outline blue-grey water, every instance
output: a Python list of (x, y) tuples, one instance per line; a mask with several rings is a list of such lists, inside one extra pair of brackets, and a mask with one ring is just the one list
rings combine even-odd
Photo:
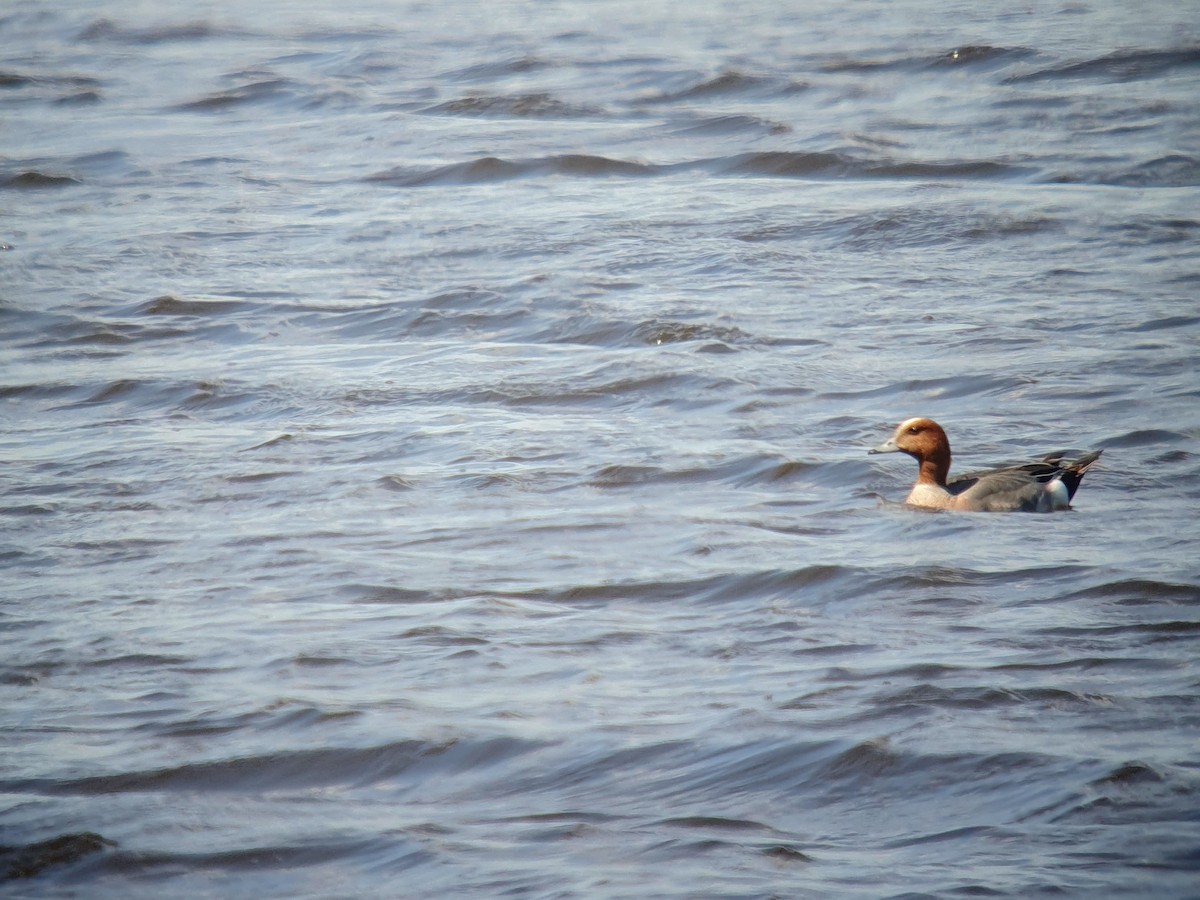
[[(717, 2), (177, 2), (9, 0), (0, 12), (0, 890), (13, 897), (499, 897), (566, 898), (1197, 897), (1200, 888), (1200, 9), (1189, 2)], [(910, 415), (934, 416), (950, 431), (957, 470), (1104, 447), (1068, 512), (1045, 516), (927, 514), (902, 507), (916, 464), (864, 453)]]

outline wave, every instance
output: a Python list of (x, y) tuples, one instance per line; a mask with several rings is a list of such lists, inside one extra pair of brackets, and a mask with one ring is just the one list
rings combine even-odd
[(615, 159), (587, 154), (568, 154), (522, 160), (507, 160), (492, 156), (428, 168), (404, 166), (366, 176), (365, 181), (400, 187), (411, 187), (492, 183), (534, 176), (614, 177), (649, 177), (691, 171), (707, 172), (718, 175), (804, 178), (917, 179), (927, 180), (1007, 178), (1028, 175), (1030, 170), (1006, 162), (990, 160), (943, 162), (902, 161), (883, 158), (871, 158), (843, 151), (766, 151), (676, 163), (658, 164)]
[[(1200, 586), (1189, 584), (1151, 579), (1125, 579), (1102, 583), (1065, 594), (1059, 599), (1068, 600), (1097, 599), (1115, 602), (1120, 605), (1155, 605), (1165, 603), (1184, 606), (1200, 606)], [(1155, 623), (1153, 627), (1174, 627), (1167, 623)], [(1132, 625), (1119, 627), (1137, 627)]]
[(986, 160), (951, 162), (900, 161), (880, 158), (866, 158), (841, 151), (809, 152), (781, 151), (749, 153), (709, 162), (710, 167), (723, 174), (810, 177), (816, 175), (835, 177), (922, 179), (996, 178), (1025, 174), (1029, 170), (1003, 162)]
[[(1059, 825), (1127, 824), (1131, 822), (1195, 822), (1195, 801), (1200, 798), (1200, 779), (1191, 771), (1163, 765), (1154, 766), (1133, 758), (1106, 768), (1074, 789), (1063, 791), (1060, 796), (1029, 811), (1020, 821), (1043, 821)], [(1193, 850), (1191, 865), (1184, 868), (1196, 869)]]
[(1117, 186), (1138, 187), (1187, 187), (1200, 185), (1200, 158), (1183, 154), (1168, 154), (1141, 163), (1131, 168), (1098, 176), (1098, 183)]
[(862, 578), (862, 570), (834, 565), (815, 565), (793, 570), (776, 570), (739, 574), (726, 574), (686, 580), (619, 582), (571, 587), (535, 595), (540, 599), (565, 606), (582, 606), (605, 605), (614, 601), (662, 602), (684, 600), (701, 603), (743, 602), (751, 598), (764, 599), (791, 596), (802, 589), (845, 587), (846, 583)]
[(914, 70), (945, 67), (976, 66), (984, 64), (1005, 64), (1025, 59), (1036, 54), (1034, 50), (1021, 47), (999, 47), (988, 45), (966, 45), (934, 53), (901, 56), (878, 60), (842, 58), (819, 65), (820, 70), (832, 73), (866, 73), (895, 70)]
[(78, 40), (86, 42), (104, 41), (134, 45), (150, 45), (174, 42), (182, 42), (241, 36), (244, 32), (217, 26), (205, 21), (195, 21), (161, 25), (149, 28), (130, 27), (107, 18), (99, 18), (87, 25), (78, 35)]
[(662, 92), (643, 98), (639, 102), (645, 104), (663, 104), (734, 95), (754, 94), (758, 95), (787, 96), (806, 91), (809, 86), (805, 83), (786, 78), (752, 75), (735, 70), (725, 72), (712, 78), (702, 80), (679, 90)]
[(434, 114), (483, 117), (498, 116), (521, 118), (563, 118), (567, 119), (592, 118), (604, 115), (605, 111), (601, 107), (568, 103), (557, 99), (548, 93), (530, 93), (511, 95), (473, 95), (442, 103), (426, 108), (423, 112)]
[(339, 785), (353, 787), (406, 780), (415, 785), (434, 775), (447, 776), (477, 771), (482, 766), (494, 765), (540, 749), (544, 743), (507, 737), (441, 741), (405, 740), (369, 747), (322, 748), (279, 752), (171, 766), (156, 769), (60, 779), (17, 779), (0, 782), (6, 790), (54, 795), (79, 795), (90, 796), (139, 792), (280, 790)]
[(778, 135), (791, 133), (794, 129), (786, 124), (752, 115), (740, 114), (730, 114), (704, 117), (675, 126), (670, 130), (671, 134), (688, 137), (707, 136), (765, 135)]
[(190, 299), (168, 294), (159, 296), (136, 306), (133, 311), (136, 315), (153, 316), (172, 316), (206, 318), (220, 316), (252, 308), (254, 304), (240, 300), (204, 299)]
[[(700, 322), (683, 322), (659, 319), (650, 319), (641, 322), (592, 316), (570, 317), (541, 331), (536, 337), (541, 341), (611, 347), (639, 347), (681, 344), (697, 344), (699, 352), (717, 352), (784, 343), (796, 343), (759, 338), (735, 326), (726, 326)], [(807, 345), (822, 344), (813, 339)]]
[(491, 80), (517, 74), (523, 74), (551, 67), (553, 63), (545, 59), (529, 54), (508, 57), (493, 61), (471, 65), (444, 73), (444, 77), (456, 80)]
[(21, 173), (0, 178), (0, 188), (31, 189), (58, 188), (83, 183), (73, 176), (52, 174), (34, 170), (28, 170)]
[(180, 111), (209, 112), (220, 111), (233, 107), (297, 97), (297, 86), (289, 79), (267, 79), (249, 83), (229, 90), (217, 92), (203, 97), (176, 105), (173, 109)]
[(629, 177), (653, 175), (661, 168), (656, 166), (589, 155), (571, 154), (519, 161), (512, 161), (489, 156), (427, 169), (400, 167), (366, 177), (367, 182), (382, 183), (398, 187), (414, 187), (436, 185), (455, 185), (498, 182), (535, 175), (570, 175), (588, 177), (624, 176)]
[(681, 469), (666, 469), (658, 466), (638, 465), (609, 465), (597, 471), (589, 482), (591, 486), (601, 488), (618, 488), (638, 486), (651, 483), (658, 484), (720, 482), (741, 486), (763, 483), (773, 483), (792, 478), (809, 468), (816, 468), (819, 464), (804, 463), (782, 460), (777, 457), (761, 456), (749, 456), (717, 464)]
[(946, 211), (917, 207), (903, 207), (894, 209), (880, 209), (815, 221), (756, 228), (737, 235), (740, 240), (751, 242), (804, 239), (810, 241), (824, 239), (829, 245), (841, 250), (878, 252), (882, 249), (910, 248), (935, 246), (941, 248), (953, 242), (970, 244), (993, 240), (1017, 239), (1062, 231), (1064, 227), (1060, 220), (1040, 215), (1021, 217), (967, 210)]
[(102, 80), (90, 76), (67, 74), (62, 75), (36, 74), (9, 70), (0, 72), (0, 89), (10, 95), (14, 94), (28, 101), (42, 101), (65, 105), (97, 103), (101, 101)]
[(1057, 79), (1070, 79), (1091, 78), (1120, 82), (1146, 79), (1160, 76), (1182, 68), (1192, 68), (1200, 66), (1200, 47), (1188, 47), (1174, 50), (1126, 50), (1088, 59), (1049, 66), (1030, 72), (1015, 74), (1004, 80), (1008, 83), (1016, 83)]
[(87, 856), (108, 849), (116, 847), (116, 843), (92, 832), (78, 832), (59, 835), (53, 838), (16, 846), (0, 846), (0, 881), (32, 878), (53, 867), (69, 865)]

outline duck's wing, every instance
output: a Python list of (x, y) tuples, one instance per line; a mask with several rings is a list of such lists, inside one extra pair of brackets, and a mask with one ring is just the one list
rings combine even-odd
[(1054, 465), (1043, 463), (1031, 464), (969, 473), (953, 480), (947, 484), (947, 490), (956, 497), (962, 497), (956, 502), (974, 510), (986, 511), (1038, 510), (1040, 498), (1044, 493), (1044, 485), (1050, 482), (1059, 471)]
[(1100, 456), (1103, 451), (1093, 451), (1073, 461), (1063, 463), (1063, 454), (1049, 455), (1039, 462), (965, 474), (948, 483), (947, 490), (970, 508), (989, 511), (1040, 510), (1047, 508), (1046, 486), (1058, 479), (1066, 489), (1067, 503), (1073, 497), (1085, 472)]

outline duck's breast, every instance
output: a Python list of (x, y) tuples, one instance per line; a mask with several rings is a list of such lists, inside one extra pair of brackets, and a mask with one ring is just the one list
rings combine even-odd
[(926, 508), (937, 509), (943, 509), (950, 508), (954, 503), (955, 498), (943, 488), (938, 485), (919, 483), (913, 487), (906, 501), (909, 505)]

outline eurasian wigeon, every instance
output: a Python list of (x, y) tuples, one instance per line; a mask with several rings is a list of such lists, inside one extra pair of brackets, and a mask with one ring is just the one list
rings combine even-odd
[(917, 417), (901, 423), (891, 438), (868, 453), (905, 452), (919, 462), (918, 478), (906, 500), (909, 505), (926, 508), (968, 511), (1018, 511), (1047, 512), (1067, 508), (1088, 468), (1101, 456), (1102, 450), (1091, 452), (1073, 461), (1063, 462), (1062, 454), (1046, 456), (1041, 462), (971, 473), (947, 482), (951, 461), (950, 444), (942, 427), (929, 418)]

